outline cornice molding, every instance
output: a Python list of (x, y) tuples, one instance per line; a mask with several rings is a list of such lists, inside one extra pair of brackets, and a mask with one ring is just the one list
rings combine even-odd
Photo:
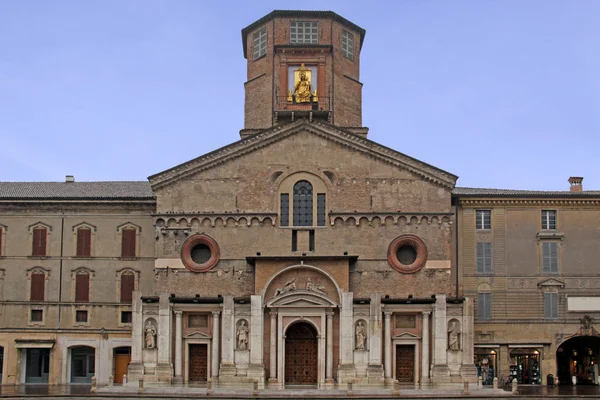
[(153, 190), (157, 190), (186, 177), (215, 167), (285, 139), (301, 131), (305, 131), (348, 148), (362, 153), (403, 170), (406, 170), (429, 182), (447, 189), (454, 188), (457, 177), (420, 161), (335, 126), (321, 122), (310, 122), (306, 120), (300, 120), (287, 125), (279, 125), (256, 134), (165, 171), (149, 177), (150, 184)]
[(460, 206), (575, 206), (583, 206), (596, 207), (600, 206), (600, 199), (595, 200), (585, 199), (541, 199), (538, 198), (534, 199), (463, 199), (459, 200)]

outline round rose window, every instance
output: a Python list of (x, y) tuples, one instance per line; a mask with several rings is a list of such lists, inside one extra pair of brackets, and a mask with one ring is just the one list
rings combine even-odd
[(213, 268), (219, 261), (219, 248), (217, 242), (210, 236), (203, 234), (197, 234), (190, 237), (183, 243), (181, 251), (181, 258), (186, 268), (194, 272), (206, 272)]
[(403, 273), (413, 273), (418, 271), (424, 266), (428, 256), (426, 245), (417, 235), (407, 234), (398, 237), (391, 242), (388, 251), (388, 263), (396, 270)]

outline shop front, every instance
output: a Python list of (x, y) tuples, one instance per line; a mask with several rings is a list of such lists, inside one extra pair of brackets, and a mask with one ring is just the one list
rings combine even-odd
[(493, 385), (493, 380), (497, 375), (498, 367), (497, 360), (497, 356), (498, 350), (495, 348), (475, 348), (474, 355), (474, 363), (477, 368), (477, 372), (478, 376), (482, 377), (482, 383), (485, 385)]
[(573, 384), (574, 378), (577, 385), (598, 384), (598, 365), (600, 349), (600, 338), (591, 336), (578, 336), (570, 339), (561, 344), (557, 350), (556, 356), (558, 377), (561, 384)]
[(510, 380), (517, 379), (518, 384), (541, 384), (541, 377), (540, 360), (541, 360), (539, 348), (526, 347), (510, 348)]

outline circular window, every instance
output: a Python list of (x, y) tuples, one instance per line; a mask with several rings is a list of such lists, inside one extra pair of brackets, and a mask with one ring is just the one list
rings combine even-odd
[(407, 234), (398, 237), (391, 242), (388, 251), (388, 263), (396, 270), (403, 273), (414, 273), (421, 269), (424, 265), (427, 259), (427, 249), (425, 244), (417, 235)]
[(183, 243), (181, 251), (181, 258), (186, 268), (194, 272), (205, 272), (213, 268), (219, 262), (219, 248), (217, 242), (209, 236), (204, 234), (198, 234), (190, 237)]

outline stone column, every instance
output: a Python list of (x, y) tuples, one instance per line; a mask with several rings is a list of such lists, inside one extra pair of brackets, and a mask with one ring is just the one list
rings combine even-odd
[(271, 310), (270, 315), (270, 353), (269, 376), (269, 382), (273, 383), (277, 382), (277, 312)]
[(212, 311), (213, 318), (212, 323), (212, 340), (211, 363), (211, 376), (215, 382), (218, 378), (219, 366), (220, 328), (220, 323), (219, 319), (220, 313), (219, 311)]
[(131, 350), (131, 361), (128, 367), (127, 375), (134, 381), (138, 379), (143, 372), (142, 358), (143, 340), (143, 305), (141, 299), (141, 292), (135, 290), (132, 294), (132, 317)]
[(447, 363), (447, 329), (446, 312), (447, 308), (446, 299), (446, 295), (436, 295), (436, 301), (434, 305), (433, 319), (434, 331), (433, 354), (433, 365), (431, 378), (434, 383), (443, 383), (450, 382), (449, 371)]
[(385, 351), (384, 358), (384, 375), (387, 384), (392, 378), (392, 354), (391, 331), (391, 318), (392, 312), (386, 311), (384, 314), (384, 347)]
[(233, 296), (229, 295), (224, 296), (223, 307), (221, 341), (221, 360), (219, 376), (235, 376), (237, 371), (234, 362), (235, 329), (234, 316), (234, 302)]
[(264, 356), (263, 342), (264, 332), (264, 324), (263, 317), (264, 315), (262, 299), (262, 295), (251, 295), (251, 309), (250, 332), (250, 363), (248, 369), (248, 379), (259, 381), (259, 389), (264, 389), (264, 364), (263, 360)]
[(329, 310), (326, 314), (326, 338), (327, 342), (326, 369), (326, 383), (333, 383), (333, 320), (334, 312)]
[(353, 363), (354, 337), (353, 304), (353, 292), (342, 292), (342, 303), (340, 313), (340, 330), (339, 355), (340, 363), (338, 367), (338, 384), (344, 384), (349, 380), (355, 378), (355, 369)]
[[(462, 363), (461, 368), (461, 376), (464, 382), (465, 381), (475, 382), (477, 378), (477, 368), (473, 365), (474, 353), (474, 313), (473, 298), (466, 298), (463, 303), (462, 331), (461, 336)], [(496, 376), (499, 376), (498, 371), (496, 371)]]
[(157, 345), (158, 355), (157, 374), (160, 378), (160, 381), (171, 382), (173, 377), (173, 370), (171, 352), (172, 340), (171, 329), (172, 325), (170, 299), (169, 301), (170, 293), (159, 293), (158, 336)]
[(175, 363), (174, 367), (175, 373), (175, 382), (180, 384), (183, 380), (182, 375), (182, 353), (183, 349), (182, 326), (182, 311), (174, 311), (175, 316), (176, 320), (175, 328)]
[(428, 382), (429, 378), (429, 367), (430, 369), (429, 360), (429, 318), (430, 312), (426, 311), (427, 312), (422, 312), (422, 359), (421, 364), (422, 368), (421, 377), (421, 384)]
[(370, 296), (370, 313), (368, 335), (369, 364), (367, 368), (367, 375), (369, 382), (376, 382), (383, 383), (384, 379), (384, 373), (382, 361), (382, 319), (381, 296), (379, 293), (372, 293)]

